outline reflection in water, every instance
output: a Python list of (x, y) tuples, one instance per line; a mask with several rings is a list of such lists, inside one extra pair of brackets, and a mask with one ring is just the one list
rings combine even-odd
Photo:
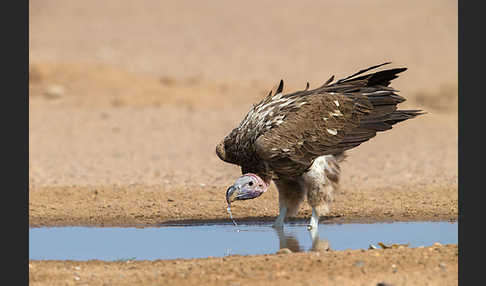
[[(458, 223), (440, 222), (399, 222), (395, 223), (359, 224), (322, 224), (319, 230), (311, 231), (307, 230), (304, 224), (295, 224), (289, 223), (279, 229), (272, 228), (270, 224), (238, 224), (237, 228), (233, 224), (215, 225), (197, 225), (154, 227), (67, 227), (29, 228), (29, 259), (75, 260), (88, 260), (92, 259), (113, 260), (132, 258), (139, 260), (216, 257), (231, 255), (247, 255), (276, 253), (280, 248), (287, 248), (293, 252), (316, 251), (328, 250), (330, 244), (333, 250), (358, 249), (367, 249), (370, 244), (381, 242), (385, 244), (405, 244), (410, 243), (410, 247), (426, 246), (438, 242), (442, 244), (457, 243), (458, 237)], [(320, 240), (319, 234), (326, 238)]]
[(306, 250), (301, 247), (296, 235), (296, 234), (291, 231), (285, 231), (283, 227), (274, 227), (274, 229), (277, 234), (279, 241), (279, 249), (285, 248), (289, 248), (292, 252), (317, 251), (326, 251), (330, 249), (330, 245), (328, 239), (320, 239), (318, 229), (314, 228), (308, 231), (312, 242), (312, 245), (310, 249)]

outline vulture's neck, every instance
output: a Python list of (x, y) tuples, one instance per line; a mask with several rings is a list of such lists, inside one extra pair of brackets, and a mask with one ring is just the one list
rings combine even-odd
[(255, 164), (251, 164), (246, 166), (242, 166), (241, 168), (242, 170), (242, 174), (253, 173), (258, 175), (267, 185), (267, 186), (270, 185), (272, 178), (272, 172), (262, 163), (257, 163)]

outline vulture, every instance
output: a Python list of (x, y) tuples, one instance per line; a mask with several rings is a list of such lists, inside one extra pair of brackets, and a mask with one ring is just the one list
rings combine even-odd
[(285, 217), (296, 215), (304, 198), (313, 210), (308, 226), (308, 230), (317, 229), (320, 216), (328, 213), (339, 183), (340, 175), (340, 163), (345, 157), (345, 151), (355, 147), (375, 136), (379, 132), (391, 129), (394, 124), (424, 114), (421, 110), (398, 110), (397, 105), (405, 100), (396, 90), (389, 86), (391, 81), (408, 68), (397, 68), (375, 71), (380, 67), (390, 63), (386, 62), (359, 71), (352, 75), (333, 82), (334, 75), (321, 86), (315, 89), (309, 89), (309, 82), (304, 90), (283, 95), (283, 79), (279, 84), (274, 93), (270, 93), (251, 109), (238, 126), (231, 131), (216, 147), (216, 154), (223, 161), (241, 166), (242, 175), (225, 191), (228, 208), (233, 201), (257, 198), (266, 191), (273, 180), (279, 195), (279, 214), (274, 223), (274, 227), (283, 227)]

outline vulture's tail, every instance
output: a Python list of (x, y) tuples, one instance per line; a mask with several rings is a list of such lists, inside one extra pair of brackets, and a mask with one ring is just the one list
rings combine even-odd
[(352, 75), (339, 80), (329, 85), (329, 80), (322, 88), (327, 92), (339, 92), (358, 100), (362, 100), (364, 96), (373, 106), (370, 111), (361, 121), (357, 128), (346, 134), (346, 137), (339, 145), (345, 150), (352, 148), (376, 135), (376, 132), (388, 130), (395, 124), (402, 121), (413, 118), (426, 113), (421, 110), (397, 110), (397, 105), (407, 100), (394, 92), (398, 92), (389, 86), (392, 80), (398, 77), (398, 74), (408, 69), (406, 68), (397, 68), (380, 71), (364, 75), (361, 74), (390, 63), (384, 63), (360, 71)]
[(391, 126), (399, 122), (424, 114), (421, 110), (397, 110), (397, 105), (407, 100), (394, 92), (398, 92), (389, 86), (392, 80), (398, 77), (398, 74), (408, 69), (406, 68), (395, 68), (362, 75), (363, 73), (390, 63), (390, 61), (382, 64), (376, 65), (362, 70), (352, 75), (339, 80), (332, 84), (325, 87), (326, 91), (336, 90), (343, 93), (351, 97), (357, 97), (361, 98), (365, 95), (373, 106), (371, 111), (362, 121), (359, 127), (361, 129), (366, 129), (370, 131), (382, 131), (391, 129)]

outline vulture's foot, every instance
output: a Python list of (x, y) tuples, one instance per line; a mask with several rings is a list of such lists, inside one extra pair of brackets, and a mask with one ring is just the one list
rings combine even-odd
[(316, 210), (313, 206), (312, 211), (312, 215), (310, 219), (309, 223), (307, 227), (308, 230), (313, 230), (313, 229), (317, 230), (318, 229), (319, 215), (318, 215)]

